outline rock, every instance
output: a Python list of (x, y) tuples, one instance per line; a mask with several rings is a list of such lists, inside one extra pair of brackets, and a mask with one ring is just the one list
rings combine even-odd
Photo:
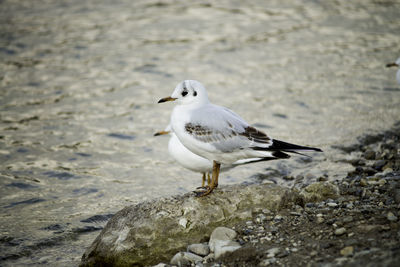
[[(268, 209), (272, 211), (277, 211), (291, 203), (298, 203), (302, 201), (297, 193), (289, 189), (273, 185), (249, 184), (251, 185), (237, 185), (221, 187), (206, 197), (197, 198), (191, 193), (179, 196), (158, 199), (127, 207), (115, 214), (110, 220), (96, 239), (83, 255), (81, 265), (85, 266), (108, 265), (146, 265), (146, 266), (169, 261), (176, 252), (185, 250), (188, 244), (198, 243), (208, 238), (213, 229), (218, 226), (225, 226), (230, 227), (241, 221), (251, 218), (253, 210)], [(186, 229), (179, 224), (180, 218), (186, 218), (187, 222)], [(229, 249), (237, 248), (239, 244), (233, 243)]]
[(301, 190), (300, 195), (305, 198), (304, 199), (306, 203), (309, 202), (316, 202), (324, 200), (328, 198), (336, 199), (339, 195), (339, 188), (335, 185), (329, 182), (317, 182), (312, 184), (311, 184)]
[(340, 255), (348, 257), (346, 256), (350, 256), (353, 255), (354, 251), (354, 247), (352, 246), (347, 246), (340, 250)]
[(375, 231), (379, 231), (383, 230), (382, 226), (380, 225), (361, 225), (357, 226), (358, 230), (363, 233), (373, 232)]
[(181, 218), (179, 221), (179, 225), (180, 225), (184, 228), (186, 228), (188, 221), (186, 218)]
[(376, 156), (376, 153), (372, 150), (367, 150), (364, 154), (364, 158), (368, 160), (374, 160)]
[(396, 222), (398, 220), (397, 216), (395, 216), (392, 212), (388, 212), (387, 217), (388, 220), (392, 222)]
[(336, 207), (339, 205), (337, 203), (331, 202), (326, 204), (328, 205), (326, 206), (332, 207)]
[(346, 232), (346, 228), (342, 227), (335, 230), (335, 235), (339, 236), (345, 234)]
[(400, 189), (395, 189), (393, 193), (393, 197), (396, 203), (399, 204), (400, 204)]
[(384, 160), (378, 160), (374, 162), (373, 167), (375, 169), (379, 171), (381, 171), (386, 164), (387, 162)]
[(192, 244), (187, 247), (188, 251), (198, 255), (201, 256), (205, 256), (209, 254), (210, 253), (210, 249), (208, 245), (209, 244), (204, 243), (200, 243), (198, 244)]
[(272, 258), (279, 254), (281, 251), (282, 250), (278, 247), (274, 247), (274, 248), (269, 249), (265, 252), (267, 253), (267, 258)]
[(208, 254), (208, 255), (204, 257), (203, 262), (207, 262), (205, 263), (213, 261), (215, 258), (215, 257), (214, 253), (212, 253)]
[(217, 227), (212, 233), (210, 238), (209, 245), (211, 251), (214, 252), (215, 258), (216, 259), (217, 259), (224, 255), (224, 254), (228, 252), (232, 252), (240, 248), (241, 247), (239, 243), (233, 240), (236, 238), (237, 234), (234, 230), (224, 227)]
[(176, 254), (175, 255), (171, 260), (170, 263), (171, 265), (184, 266), (189, 265), (192, 263), (200, 262), (204, 259), (203, 258), (199, 256), (189, 252), (180, 252)]

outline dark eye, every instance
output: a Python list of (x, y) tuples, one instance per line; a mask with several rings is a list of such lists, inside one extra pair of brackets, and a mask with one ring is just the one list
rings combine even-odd
[(187, 91), (183, 91), (182, 94), (183, 97), (187, 95), (189, 93)]
[(194, 91), (193, 96), (197, 96), (197, 91)]

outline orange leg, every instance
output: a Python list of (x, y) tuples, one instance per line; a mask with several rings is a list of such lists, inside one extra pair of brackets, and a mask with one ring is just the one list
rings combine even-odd
[(205, 196), (209, 194), (213, 191), (214, 188), (218, 187), (218, 180), (220, 169), (220, 163), (218, 163), (215, 161), (213, 161), (213, 166), (212, 179), (208, 186), (206, 186), (207, 191), (197, 193), (196, 197), (201, 197)]
[[(205, 185), (206, 177), (206, 173), (203, 173), (202, 179), (202, 183), (201, 187), (203, 188)], [(209, 182), (208, 183), (209, 185)]]

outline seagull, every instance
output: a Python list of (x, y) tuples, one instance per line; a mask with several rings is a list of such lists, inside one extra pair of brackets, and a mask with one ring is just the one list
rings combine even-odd
[[(200, 188), (204, 188), (206, 179), (209, 185), (211, 180), (210, 174), (213, 168), (213, 162), (210, 160), (193, 153), (184, 146), (179, 140), (175, 133), (171, 131), (170, 123), (165, 129), (154, 134), (153, 136), (170, 135), (168, 146), (168, 152), (176, 162), (185, 168), (190, 170), (194, 172), (198, 172), (202, 174), (202, 184)], [(249, 158), (251, 159), (239, 160), (235, 162), (230, 165), (221, 165), (221, 172), (225, 171), (240, 165), (262, 161), (266, 160), (262, 158)]]
[(399, 68), (396, 75), (396, 79), (399, 85), (400, 83), (400, 67), (399, 69), (400, 65), (400, 57), (393, 63), (389, 63), (385, 66), (389, 68), (390, 67), (397, 67)]
[(294, 153), (304, 155), (299, 152), (314, 151), (322, 152), (320, 148), (309, 147), (292, 144), (272, 138), (263, 132), (251, 126), (237, 114), (227, 108), (213, 104), (209, 101), (206, 89), (200, 82), (193, 80), (186, 80), (179, 83), (174, 90), (171, 96), (160, 99), (157, 103), (162, 103), (176, 100), (177, 104), (172, 111), (170, 123), (172, 130), (184, 146), (192, 152), (213, 162), (212, 179), (210, 185), (206, 186), (204, 191), (197, 195), (201, 197), (210, 194), (218, 185), (218, 180), (221, 164), (231, 164), (236, 161), (252, 158), (260, 158), (264, 160), (279, 159), (286, 159), (290, 157), (289, 153)]

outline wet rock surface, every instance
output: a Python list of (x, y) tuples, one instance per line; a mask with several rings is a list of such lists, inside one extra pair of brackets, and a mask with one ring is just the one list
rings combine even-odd
[(289, 189), (273, 185), (250, 184), (252, 185), (239, 185), (223, 187), (206, 198), (198, 198), (192, 193), (174, 197), (155, 200), (128, 207), (116, 213), (83, 256), (82, 261), (82, 266), (94, 266), (105, 264), (122, 266), (155, 264), (161, 261), (169, 262), (174, 255), (174, 263), (186, 264), (193, 261), (192, 253), (175, 253), (185, 251), (187, 246), (192, 243), (201, 243), (208, 240), (211, 234), (210, 250), (219, 257), (229, 251), (234, 250), (240, 246), (235, 239), (236, 233), (226, 228), (217, 228), (216, 232), (212, 231), (218, 226), (232, 226), (253, 216), (253, 213), (264, 208), (271, 210), (279, 210), (290, 203), (301, 201), (299, 194)]
[[(251, 195), (255, 200), (249, 213), (242, 213), (247, 203), (235, 202), (236, 211), (231, 210), (232, 206), (225, 207), (233, 213), (227, 216), (231, 218), (238, 211), (237, 218), (228, 220), (222, 216), (216, 224), (203, 214), (203, 234), (199, 236), (190, 218), (188, 225), (193, 228), (181, 231), (180, 235), (186, 235), (185, 242), (180, 238), (174, 239), (173, 243), (180, 243), (175, 252), (158, 250), (157, 262), (151, 262), (145, 259), (141, 262), (137, 261), (139, 265), (160, 264), (159, 266), (276, 266), (335, 266), (393, 266), (400, 261), (400, 224), (399, 220), (400, 160), (398, 151), (400, 147), (400, 133), (398, 125), (394, 129), (376, 136), (369, 136), (361, 139), (359, 144), (344, 148), (354, 157), (358, 157), (358, 160), (351, 159), (354, 170), (341, 180), (336, 181), (328, 186), (335, 194), (316, 199), (316, 202), (304, 202), (311, 199), (298, 192), (304, 192), (308, 188), (277, 191), (284, 194), (286, 198), (274, 197), (268, 201), (281, 199), (267, 205), (261, 203), (258, 198), (261, 188), (278, 189), (271, 185), (241, 185), (219, 189), (207, 199), (195, 199), (190, 194), (168, 200), (172, 203), (201, 203), (207, 206), (197, 206), (191, 211), (213, 205), (225, 205), (232, 200), (222, 199), (236, 190), (235, 197), (247, 199), (239, 196), (254, 190)], [(238, 245), (236, 250), (224, 253), (217, 258), (210, 248), (209, 255), (196, 255), (196, 251), (189, 249), (197, 243), (212, 247), (210, 237), (219, 229), (224, 229), (228, 240)], [(111, 240), (107, 234), (118, 221), (114, 217), (90, 249), (84, 255), (83, 264), (89, 266), (106, 259), (100, 248), (104, 238)], [(128, 212), (137, 211), (138, 207), (131, 207), (119, 213), (121, 218), (134, 224)], [(369, 159), (364, 157), (366, 150), (375, 151), (375, 158)], [(376, 167), (379, 160), (384, 160), (386, 164), (382, 167)], [(174, 255), (181, 258), (181, 263), (172, 261)], [(176, 217), (176, 229), (181, 228)], [(327, 182), (319, 182), (315, 187), (321, 186)], [(147, 207), (144, 211), (155, 213)], [(189, 206), (184, 205), (180, 207), (184, 210)], [(182, 211), (181, 216), (186, 213)]]

